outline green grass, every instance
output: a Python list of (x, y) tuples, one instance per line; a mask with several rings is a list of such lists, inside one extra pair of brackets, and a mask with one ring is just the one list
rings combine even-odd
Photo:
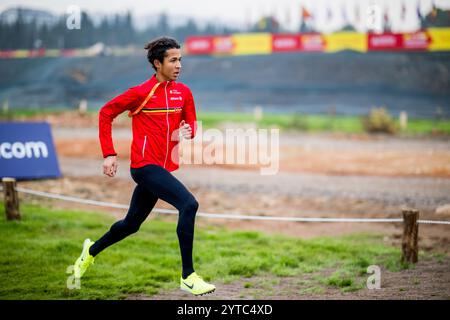
[[(22, 221), (7, 221), (3, 218), (0, 222), (0, 299), (122, 299), (133, 293), (154, 294), (163, 289), (177, 289), (179, 284), (180, 260), (175, 221), (165, 221), (161, 218), (156, 218), (143, 224), (139, 232), (112, 246), (98, 256), (94, 265), (81, 280), (81, 289), (68, 289), (66, 283), (68, 276), (66, 270), (75, 260), (80, 253), (82, 241), (88, 237), (95, 240), (108, 230), (114, 219), (103, 213), (50, 209), (28, 204), (21, 204)], [(316, 282), (343, 289), (362, 287), (361, 274), (366, 279), (367, 266), (373, 264), (386, 266), (390, 271), (400, 270), (400, 249), (384, 245), (380, 235), (357, 235), (338, 238), (321, 238), (304, 240), (279, 236), (270, 236), (259, 232), (231, 231), (218, 227), (196, 228), (194, 252), (195, 269), (207, 280), (213, 280), (215, 284), (232, 282), (243, 277), (268, 276), (275, 278), (294, 275), (300, 279), (304, 275), (331, 269), (337, 272), (330, 277)], [(3, 203), (1, 203), (0, 214), (4, 217)], [(243, 291), (248, 286), (243, 279)], [(341, 280), (341, 274), (345, 274), (345, 278)]]
[[(364, 133), (362, 117), (357, 116), (325, 115), (295, 114), (270, 114), (266, 113), (260, 121), (256, 121), (251, 113), (227, 113), (205, 112), (199, 112), (198, 119), (202, 121), (204, 128), (213, 128), (223, 126), (227, 123), (254, 123), (257, 127), (265, 128), (273, 126), (286, 130), (295, 130), (309, 132), (330, 132), (353, 133)], [(408, 119), (408, 128), (401, 132), (398, 119), (395, 119), (395, 125), (398, 133), (404, 135), (450, 134), (450, 120), (412, 119)]]
[(282, 129), (308, 131), (310, 132), (331, 131), (354, 132), (362, 132), (363, 129), (358, 117), (337, 116), (333, 117), (325, 115), (305, 115), (295, 114), (291, 115), (287, 114), (264, 114), (263, 118), (259, 121), (255, 121), (253, 115), (249, 113), (227, 113), (205, 112), (199, 112), (197, 118), (202, 121), (202, 123), (205, 128), (212, 128), (222, 126), (227, 123), (254, 123), (259, 127), (263, 128), (272, 127), (277, 127)]
[[(261, 121), (255, 121), (253, 114), (250, 113), (226, 112), (198, 112), (197, 116), (198, 120), (202, 122), (204, 129), (223, 127), (228, 123), (253, 123), (258, 127), (263, 128), (276, 127), (282, 130), (294, 130), (314, 133), (316, 132), (364, 133), (364, 130), (361, 117), (356, 116), (326, 115), (292, 114), (275, 114), (265, 113)], [(399, 130), (399, 125), (398, 118), (395, 118), (395, 125), (399, 134), (404, 135), (411, 135), (450, 134), (450, 120), (414, 119), (408, 119), (408, 128), (404, 131)], [(47, 108), (45, 109), (17, 109), (11, 110), (6, 113), (0, 110), (0, 121), (22, 120), (39, 115), (46, 114), (60, 114), (68, 110)], [(97, 117), (97, 112), (93, 110), (88, 110), (87, 116)]]
[[(62, 114), (68, 111), (75, 111), (73, 110), (58, 108), (54, 108), (48, 107), (50, 108), (41, 108), (37, 109), (29, 108), (31, 109), (25, 108), (10, 109), (5, 112), (2, 108), (0, 111), (0, 120), (25, 120), (29, 118), (41, 115), (57, 115)], [(94, 115), (94, 111), (89, 111), (89, 114)]]
[(408, 128), (406, 129), (406, 133), (411, 134), (420, 134), (439, 133), (446, 134), (446, 135), (450, 134), (450, 120), (445, 120), (437, 121), (421, 119), (411, 119), (408, 123)]

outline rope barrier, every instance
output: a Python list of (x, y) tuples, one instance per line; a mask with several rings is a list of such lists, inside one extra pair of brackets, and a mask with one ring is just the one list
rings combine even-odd
[[(199, 212), (198, 211), (197, 216), (209, 218), (245, 220), (260, 220), (279, 221), (302, 222), (345, 222), (392, 223), (403, 222), (403, 219), (387, 218), (318, 218), (296, 217), (284, 217), (262, 216), (231, 214), (222, 213), (222, 214)], [(39, 191), (29, 189), (20, 187), (16, 187), (16, 191), (28, 194), (55, 199), (92, 205), (122, 209), (128, 209), (129, 205), (118, 204), (107, 202), (86, 199)], [(154, 208), (152, 212), (177, 215), (179, 211), (170, 209)], [(450, 221), (424, 220), (417, 220), (418, 223), (427, 224), (439, 224), (450, 225)], [(1, 187), (0, 190), (4, 190)]]

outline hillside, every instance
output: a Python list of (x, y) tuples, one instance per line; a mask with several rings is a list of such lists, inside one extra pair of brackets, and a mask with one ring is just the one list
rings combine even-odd
[[(414, 117), (434, 117), (438, 106), (447, 117), (450, 113), (450, 53), (379, 53), (361, 54), (350, 52), (334, 54), (279, 54), (267, 56), (217, 57), (185, 56), (183, 62), (183, 68), (180, 80), (192, 88), (199, 110), (214, 110), (237, 111), (249, 109), (260, 104), (266, 111), (285, 112), (326, 113), (333, 109), (340, 114), (365, 114), (373, 106), (386, 105), (396, 116), (400, 110), (406, 110)], [(87, 99), (90, 107), (98, 108), (114, 96), (149, 77), (153, 73), (143, 53), (141, 57), (119, 57), (61, 58), (9, 59), (0, 60), (0, 101), (7, 99), (10, 107), (76, 107), (80, 99)]]

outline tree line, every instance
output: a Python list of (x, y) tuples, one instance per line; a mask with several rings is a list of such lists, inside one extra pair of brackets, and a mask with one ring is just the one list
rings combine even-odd
[(227, 27), (221, 27), (209, 24), (201, 29), (193, 19), (188, 19), (185, 24), (177, 27), (171, 27), (168, 21), (168, 16), (163, 13), (159, 15), (155, 24), (143, 30), (137, 30), (134, 26), (133, 15), (129, 12), (102, 18), (100, 23), (94, 23), (93, 19), (85, 12), (81, 12), (80, 29), (71, 29), (67, 28), (67, 16), (60, 16), (55, 23), (50, 24), (40, 22), (36, 19), (28, 21), (24, 18), (19, 8), (16, 20), (11, 23), (0, 21), (0, 50), (33, 49), (60, 49), (85, 48), (99, 42), (103, 43), (108, 46), (120, 46), (135, 45), (142, 46), (150, 40), (161, 35), (171, 36), (183, 42), (187, 36), (198, 34), (223, 34), (237, 32)]

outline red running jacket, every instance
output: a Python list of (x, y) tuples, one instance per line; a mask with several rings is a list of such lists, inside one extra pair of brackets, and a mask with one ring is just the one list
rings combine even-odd
[[(133, 138), (131, 146), (131, 168), (139, 168), (149, 164), (159, 165), (171, 172), (179, 168), (179, 161), (177, 135), (180, 123), (183, 119), (192, 127), (192, 139), (196, 132), (196, 114), (194, 101), (191, 91), (186, 85), (173, 81), (165, 81), (159, 85), (153, 95), (141, 111), (132, 117), (132, 126)], [(104, 159), (110, 155), (117, 155), (114, 148), (112, 138), (112, 123), (115, 117), (127, 110), (134, 111), (141, 105), (157, 82), (156, 75), (139, 85), (130, 88), (125, 92), (111, 100), (99, 110), (99, 138)]]

